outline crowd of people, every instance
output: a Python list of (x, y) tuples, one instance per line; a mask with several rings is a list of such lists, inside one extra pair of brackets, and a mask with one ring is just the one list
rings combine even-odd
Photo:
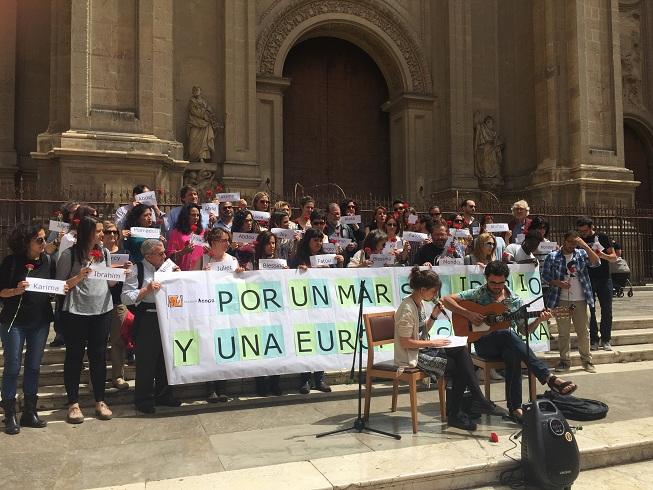
[[(135, 361), (135, 408), (142, 413), (154, 414), (157, 406), (180, 406), (167, 382), (154, 296), (160, 286), (153, 274), (169, 259), (180, 270), (226, 270), (244, 274), (258, 269), (263, 259), (284, 259), (285, 267), (303, 270), (316, 266), (312, 256), (330, 253), (330, 267), (414, 266), (409, 277), (412, 290), (395, 314), (395, 365), (421, 368), (435, 378), (447, 374), (453, 381), (452, 402), (449, 406), (448, 424), (468, 430), (475, 430), (474, 413), (501, 415), (521, 421), (521, 362), (528, 360), (536, 377), (553, 390), (565, 395), (574, 392), (576, 385), (551, 373), (513, 330), (494, 331), (474, 343), (479, 355), (505, 361), (507, 412), (482, 396), (466, 347), (448, 349), (444, 340), (429, 341), (428, 332), (437, 317), (424, 315), (423, 301), (437, 301), (434, 313), (445, 308), (478, 324), (484, 317), (463, 307), (462, 299), (484, 305), (497, 302), (516, 309), (522, 301), (507, 285), (509, 263), (539, 264), (547, 308), (575, 306), (571, 319), (557, 319), (560, 336), (560, 360), (555, 370), (558, 374), (570, 370), (569, 337), (572, 326), (577, 333), (583, 369), (593, 373), (592, 351), (602, 348), (610, 351), (612, 286), (609, 265), (619, 260), (609, 236), (596, 230), (591, 218), (579, 217), (576, 229), (568, 231), (559, 247), (546, 247), (550, 227), (544, 216), (531, 216), (527, 201), (515, 201), (509, 223), (496, 223), (491, 215), (478, 216), (474, 200), (462, 201), (459, 211), (444, 219), (438, 205), (421, 214), (400, 199), (389, 208), (377, 206), (369, 223), (362, 223), (357, 201), (329, 202), (322, 210), (309, 195), (299, 200), (299, 214), (293, 217), (290, 202), (272, 202), (267, 192), (256, 193), (250, 206), (245, 200), (220, 202), (208, 212), (201, 204), (198, 189), (185, 185), (179, 192), (180, 204), (166, 212), (136, 197), (151, 190), (144, 184), (133, 188), (134, 201), (117, 209), (111, 219), (102, 221), (92, 207), (71, 201), (62, 206), (58, 219), (70, 226), (67, 231), (48, 231), (44, 224), (17, 224), (8, 241), (11, 251), (0, 264), (0, 327), (5, 358), (1, 392), (6, 434), (18, 434), (21, 427), (46, 427), (37, 410), (39, 369), (52, 322), (56, 335), (50, 346), (65, 346), (64, 380), (68, 401), (67, 421), (73, 425), (85, 421), (79, 402), (80, 375), (87, 355), (96, 417), (107, 421), (113, 416), (105, 398), (107, 342), (111, 345), (111, 384), (120, 391), (130, 387), (125, 377), (125, 362)], [(483, 286), (439, 299), (440, 281), (432, 266), (453, 264), (482, 265), (487, 281)], [(31, 278), (64, 280), (65, 290), (52, 308), (51, 295), (27, 289)], [(331, 391), (322, 371), (301, 373), (299, 392), (307, 395), (311, 390)], [(127, 268), (125, 282), (88, 279), (96, 265)], [(279, 376), (256, 377), (256, 391), (259, 396), (282, 394)], [(208, 402), (228, 401), (225, 381), (206, 383)], [(23, 367), (24, 408), (18, 420), (16, 402), (18, 375)], [(474, 398), (472, 414), (461, 411), (460, 400), (467, 388)], [(531, 325), (519, 326), (523, 335), (552, 316), (547, 309)], [(595, 296), (601, 305), (600, 325), (596, 320)], [(243, 241), (240, 234), (248, 234), (256, 239)], [(112, 257), (125, 257), (116, 265)]]

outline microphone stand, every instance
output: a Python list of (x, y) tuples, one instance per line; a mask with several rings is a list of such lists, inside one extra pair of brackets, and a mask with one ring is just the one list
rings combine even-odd
[(529, 399), (530, 403), (534, 402), (531, 395), (532, 394), (533, 382), (532, 378), (530, 374), (530, 348), (529, 343), (530, 333), (528, 329), (528, 321), (529, 317), (527, 309), (530, 305), (543, 298), (543, 296), (539, 296), (533, 300), (528, 303), (521, 306), (519, 310), (521, 319), (524, 323), (525, 333), (526, 340), (525, 340), (527, 352), (526, 361), (526, 365), (528, 376), (529, 395)]
[(372, 428), (367, 425), (362, 415), (362, 373), (363, 357), (362, 353), (363, 337), (363, 293), (366, 292), (365, 287), (365, 280), (361, 280), (358, 299), (359, 308), (357, 328), (357, 333), (355, 341), (352, 363), (352, 367), (350, 373), (350, 380), (354, 380), (356, 357), (358, 351), (358, 409), (357, 416), (351, 427), (342, 428), (317, 434), (316, 438), (350, 431), (354, 430), (360, 433), (364, 431), (383, 435), (397, 439), (401, 439), (400, 435)]

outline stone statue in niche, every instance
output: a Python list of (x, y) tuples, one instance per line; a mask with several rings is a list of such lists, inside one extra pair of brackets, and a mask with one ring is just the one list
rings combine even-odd
[(189, 161), (194, 162), (206, 162), (211, 160), (215, 152), (215, 134), (214, 130), (218, 127), (218, 122), (213, 111), (207, 102), (202, 96), (200, 87), (194, 86), (192, 90), (192, 96), (189, 101), (188, 108), (187, 133), (188, 139), (188, 151)]
[(622, 57), (621, 61), (622, 69), (622, 84), (623, 100), (635, 106), (641, 107), (643, 104), (641, 91), (642, 81), (642, 67), (640, 37), (640, 33), (636, 30), (632, 30), (629, 34), (622, 36)]
[(484, 117), (478, 110), (474, 115), (474, 169), (480, 188), (490, 190), (499, 188), (503, 185), (503, 181), (501, 169), (503, 160), (503, 150), (504, 144), (498, 135), (495, 126), (494, 118), (489, 115)]

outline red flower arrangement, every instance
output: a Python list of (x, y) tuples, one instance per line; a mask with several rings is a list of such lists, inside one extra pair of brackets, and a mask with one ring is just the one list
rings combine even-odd
[(408, 210), (409, 208), (410, 207), (408, 202), (406, 201), (404, 201), (403, 204), (405, 210)]
[(195, 233), (197, 231), (198, 227), (197, 225), (191, 225), (190, 228), (192, 233)]
[(334, 239), (330, 239), (329, 242), (329, 243), (336, 244), (337, 242), (338, 241)]
[(25, 266), (28, 272), (28, 274), (35, 269), (35, 265), (32, 263), (27, 263)]
[(207, 199), (211, 199), (213, 195), (213, 191), (211, 189), (207, 189), (205, 192), (205, 195)]
[(395, 242), (397, 242), (397, 238), (395, 237), (391, 238), (390, 241), (394, 243)]
[(447, 250), (448, 253), (451, 254), (455, 254), (456, 252), (456, 250), (454, 246), (449, 246), (449, 248)]
[(218, 183), (215, 188), (216, 192), (220, 193), (224, 190), (224, 186), (222, 184)]
[(455, 223), (454, 226), (455, 229), (460, 229), (462, 228), (462, 224), (460, 223)]
[(102, 260), (103, 256), (103, 252), (97, 249), (94, 249), (89, 252), (89, 257), (90, 257), (92, 261), (98, 262)]
[(451, 227), (453, 226), (453, 222), (450, 220), (448, 220), (447, 223), (448, 226)]
[(364, 250), (364, 254), (365, 252), (366, 256), (370, 256), (372, 252), (371, 248), (369, 247), (365, 247)]

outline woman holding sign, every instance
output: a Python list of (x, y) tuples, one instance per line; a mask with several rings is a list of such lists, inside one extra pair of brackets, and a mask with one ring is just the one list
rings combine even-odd
[(201, 209), (199, 205), (194, 203), (186, 204), (182, 207), (174, 227), (170, 232), (167, 247), (167, 253), (175, 263), (179, 266), (182, 271), (194, 270), (196, 265), (204, 253), (204, 236), (205, 231), (202, 224)]
[[(131, 263), (142, 262), (143, 258), (141, 251), (141, 244), (148, 238), (156, 238), (156, 236), (147, 236), (137, 233), (153, 227), (155, 220), (154, 210), (150, 205), (141, 204), (133, 208), (126, 217), (124, 230), (122, 231), (124, 248), (129, 252)], [(132, 233), (132, 228), (139, 228), (142, 230), (135, 230)]]
[(504, 411), (485, 398), (479, 388), (472, 361), (467, 346), (447, 348), (451, 340), (444, 338), (430, 340), (429, 331), (445, 307), (438, 300), (428, 318), (423, 303), (432, 301), (438, 296), (441, 285), (439, 276), (433, 270), (421, 270), (417, 266), (412, 268), (409, 278), (409, 283), (412, 293), (404, 299), (395, 313), (394, 362), (397, 367), (416, 367), (425, 372), (435, 379), (441, 376), (447, 376), (453, 380), (453, 388), (448, 400), (448, 425), (465, 430), (475, 431), (477, 426), (461, 409), (462, 398), (466, 388), (470, 390), (473, 399), (471, 412), (494, 415), (505, 415)]
[(410, 242), (406, 241), (399, 237), (400, 225), (399, 220), (393, 216), (389, 216), (385, 221), (383, 229), (387, 236), (387, 241), (383, 253), (394, 253), (396, 260), (399, 264), (406, 264), (410, 256), (411, 248)]
[[(283, 238), (277, 237), (277, 242), (276, 251), (278, 258), (282, 258), (287, 261), (291, 256), (297, 243), (301, 237), (301, 233), (295, 232), (293, 238)], [(270, 223), (270, 230), (272, 231), (276, 229), (287, 230), (291, 230), (291, 223), (289, 216), (284, 212), (276, 211), (272, 213)]]
[(57, 279), (66, 281), (71, 291), (65, 298), (62, 308), (62, 321), (66, 346), (66, 354), (64, 366), (64, 379), (69, 405), (67, 419), (69, 423), (75, 424), (84, 422), (84, 417), (79, 406), (79, 386), (84, 354), (88, 356), (93, 391), (96, 403), (95, 413), (99, 420), (111, 420), (112, 412), (104, 401), (106, 373), (106, 344), (113, 307), (113, 303), (109, 287), (115, 283), (106, 280), (89, 277), (93, 271), (91, 265), (95, 263), (109, 267), (109, 255), (103, 244), (103, 224), (90, 217), (83, 217), (77, 228), (77, 244), (63, 252), (57, 263)]
[(487, 232), (483, 232), (474, 241), (471, 253), (464, 257), (464, 265), (485, 265), (494, 260), (495, 260), (495, 252), (497, 244), (496, 238), (491, 234)]
[[(50, 294), (30, 290), (26, 291), (30, 284), (28, 279), (36, 278), (49, 280), (54, 278), (54, 266), (53, 259), (45, 253), (46, 241), (46, 230), (40, 225), (17, 224), (8, 237), (8, 244), (13, 253), (5, 258), (0, 266), (0, 296), (3, 300), (4, 305), (0, 314), (0, 331), (4, 352), (4, 367), (1, 393), (5, 419), (5, 434), (18, 434), (21, 426), (41, 428), (46, 426), (46, 422), (39, 418), (36, 410), (38, 385), (41, 361), (49, 331), (49, 324), (54, 320)], [(25, 408), (18, 424), (16, 417), (16, 397), (18, 376), (20, 371), (23, 346), (26, 346), (23, 386)], [(64, 286), (66, 293), (68, 288)]]
[(375, 254), (382, 254), (387, 241), (387, 236), (382, 230), (372, 230), (365, 238), (362, 245), (362, 249), (355, 253), (350, 261), (347, 265), (348, 268), (357, 267), (369, 267), (374, 265), (370, 255)]

